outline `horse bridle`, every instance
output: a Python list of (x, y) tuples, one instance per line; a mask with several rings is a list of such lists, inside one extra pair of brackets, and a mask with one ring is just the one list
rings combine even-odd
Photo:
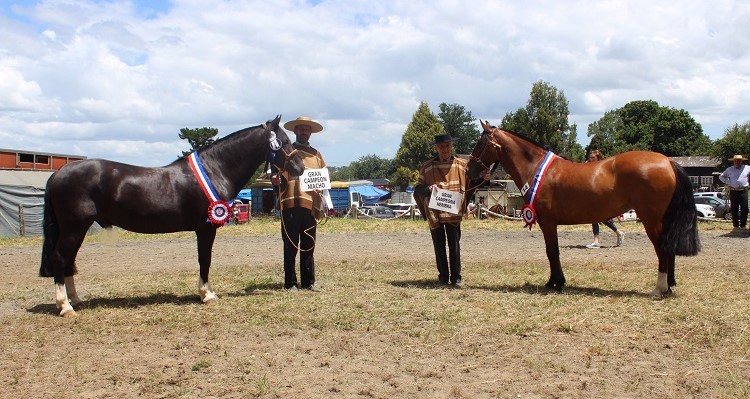
[[(269, 137), (269, 155), (267, 160), (270, 165), (277, 169), (277, 173), (281, 173), (285, 171), (290, 159), (298, 154), (298, 149), (294, 148), (291, 152), (287, 153), (283, 148), (283, 145), (276, 135), (271, 129)], [(275, 160), (276, 155), (280, 150), (285, 156), (284, 162), (282, 166), (278, 167), (273, 160)]]
[[(479, 157), (474, 156), (473, 153), (470, 156), (470, 160), (475, 162), (481, 165), (485, 170), (490, 171), (490, 174), (494, 173), (494, 172), (499, 165), (499, 162), (495, 162), (489, 166), (484, 163), (482, 159), (489, 146), (484, 146), (481, 153), (480, 153)], [(483, 135), (487, 140), (487, 142), (499, 150), (503, 147), (495, 141), (494, 136), (491, 132), (485, 131), (484, 130)]]
[(296, 156), (298, 155), (298, 151), (295, 147), (292, 151), (288, 153), (281, 148), (277, 149), (279, 150), (273, 150), (274, 155), (280, 151), (284, 153), (285, 157), (284, 163), (280, 169), (275, 163), (270, 163), (277, 169), (277, 173), (281, 173), (285, 171), (288, 164), (291, 158)]

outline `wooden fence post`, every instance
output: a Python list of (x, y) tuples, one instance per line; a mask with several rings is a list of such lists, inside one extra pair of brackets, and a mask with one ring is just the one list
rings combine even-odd
[(19, 223), (19, 233), (21, 237), (25, 236), (25, 218), (24, 216), (23, 205), (21, 204), (18, 205)]

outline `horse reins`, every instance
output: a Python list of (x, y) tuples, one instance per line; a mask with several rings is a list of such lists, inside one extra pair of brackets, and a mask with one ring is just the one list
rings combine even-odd
[[(470, 160), (475, 162), (479, 164), (485, 171), (489, 171), (490, 175), (496, 170), (499, 165), (499, 162), (496, 162), (488, 166), (481, 160), (488, 148), (488, 146), (484, 146), (478, 158), (472, 154), (470, 156)], [(484, 132), (483, 134), (487, 139), (488, 143), (492, 145), (497, 149), (501, 149), (503, 147), (494, 140), (494, 135), (489, 132)], [(475, 189), (480, 187), (485, 181), (483, 174), (481, 182), (467, 190)]]

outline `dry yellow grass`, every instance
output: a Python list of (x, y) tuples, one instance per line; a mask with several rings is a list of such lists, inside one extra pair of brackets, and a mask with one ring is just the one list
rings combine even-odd
[(549, 273), (540, 233), (521, 230), (518, 223), (497, 221), (466, 221), (463, 240), (465, 290), (437, 289), (429, 239), (424, 222), (331, 219), (320, 228), (316, 256), (322, 293), (281, 291), (279, 222), (270, 218), (221, 229), (216, 242), (212, 282), (221, 299), (208, 307), (196, 301), (195, 243), (191, 233), (151, 236), (120, 232), (115, 236), (89, 236), (79, 257), (79, 286), (89, 303), (76, 320), (55, 318), (51, 281), (36, 278), (39, 239), (1, 240), (1, 268), (12, 276), (0, 285), (6, 294), (0, 305), (0, 350), (12, 361), (3, 363), (1, 375), (4, 397), (306, 398), (323, 397), (370, 398), (504, 398), (589, 397), (726, 398), (750, 397), (750, 294), (747, 265), (747, 241), (721, 225), (701, 223), (704, 251), (696, 258), (678, 258), (676, 295), (658, 300), (648, 295), (655, 281), (655, 256), (638, 223), (624, 224), (627, 237), (624, 247), (589, 251), (580, 247), (590, 240), (590, 226), (562, 227), (560, 244), (568, 286), (561, 294), (542, 290)]

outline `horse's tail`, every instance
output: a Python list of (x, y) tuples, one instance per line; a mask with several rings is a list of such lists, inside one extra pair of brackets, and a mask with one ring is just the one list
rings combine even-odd
[(671, 161), (676, 179), (676, 187), (671, 201), (663, 219), (663, 231), (659, 245), (661, 253), (684, 256), (694, 256), (700, 251), (701, 247), (697, 229), (697, 213), (694, 198), (692, 194), (692, 184), (685, 170), (675, 162)]
[(53, 277), (53, 273), (51, 268), (50, 259), (58, 241), (59, 237), (59, 227), (57, 221), (56, 215), (52, 206), (51, 197), (50, 182), (54, 176), (54, 173), (49, 179), (45, 190), (44, 197), (43, 233), (44, 237), (39, 275), (42, 277)]

